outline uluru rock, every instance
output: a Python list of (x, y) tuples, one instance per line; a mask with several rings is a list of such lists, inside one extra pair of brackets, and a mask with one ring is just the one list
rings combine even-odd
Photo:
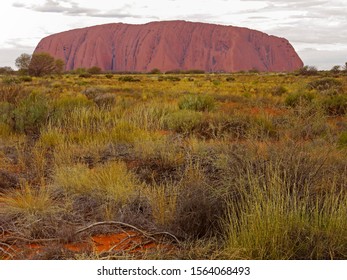
[(219, 71), (228, 72), (256, 69), (260, 71), (292, 71), (302, 67), (303, 63), (292, 46), (286, 39), (268, 35), (258, 31), (245, 28), (212, 24), (181, 21), (164, 21), (138, 25), (118, 23), (101, 25), (72, 30), (52, 35), (42, 39), (36, 48), (34, 53), (47, 52), (53, 56), (64, 60), (67, 70), (97, 66), (106, 71), (124, 71), (145, 72), (157, 68), (163, 71), (178, 69), (184, 70), (197, 69), (209, 72), (215, 72)]

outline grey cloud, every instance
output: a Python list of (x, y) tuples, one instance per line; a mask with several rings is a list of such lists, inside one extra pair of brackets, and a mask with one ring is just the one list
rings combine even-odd
[(27, 45), (21, 42), (21, 39), (12, 39), (5, 42), (5, 44), (9, 47), (1, 47), (0, 50), (0, 66), (9, 66), (15, 69), (15, 61), (18, 56), (23, 53), (27, 53), (30, 54), (34, 52), (35, 46), (33, 46)]
[(25, 7), (25, 4), (23, 3), (15, 2), (15, 4), (14, 2), (12, 6), (17, 8), (21, 8)]
[(129, 13), (123, 13), (119, 10), (112, 10), (114, 11), (102, 12), (98, 11), (93, 13), (88, 13), (85, 15), (92, 17), (109, 18), (143, 18), (143, 16), (133, 14)]
[[(293, 12), (300, 13), (304, 12), (308, 14), (313, 13), (319, 13), (322, 18), (326, 15), (333, 15), (340, 14), (346, 11), (347, 7), (347, 3), (336, 0), (327, 1), (325, 0), (309, 0), (305, 1), (291, 0), (272, 0), (270, 1), (262, 1), (265, 5), (265, 7), (260, 9), (252, 9), (243, 11), (243, 13), (248, 13), (271, 12)], [(240, 0), (246, 2), (252, 2), (252, 0)]]
[[(86, 16), (90, 17), (111, 18), (141, 18), (144, 16), (136, 15), (131, 13), (123, 12), (131, 9), (131, 5), (126, 5), (119, 9), (103, 12), (102, 10), (82, 7), (77, 3), (73, 1), (67, 0), (60, 1), (50, 0), (46, 0), (45, 4), (39, 5), (33, 5), (29, 6), (21, 3), (16, 3), (12, 6), (19, 8), (24, 8), (35, 11), (39, 12), (48, 13), (58, 13), (70, 16)], [(61, 2), (68, 4), (69, 5), (61, 5)]]
[(306, 65), (311, 65), (316, 66), (320, 69), (330, 69), (335, 65), (344, 65), (347, 60), (347, 49), (345, 50), (322, 50), (311, 48), (304, 48), (306, 49), (298, 50), (299, 57), (300, 56)]

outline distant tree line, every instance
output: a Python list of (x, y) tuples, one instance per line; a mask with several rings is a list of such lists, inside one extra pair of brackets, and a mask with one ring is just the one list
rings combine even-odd
[[(17, 73), (21, 75), (40, 76), (55, 74), (61, 74), (65, 72), (65, 62), (61, 59), (56, 59), (48, 53), (35, 53), (31, 55), (23, 53), (15, 60), (15, 65), (18, 69), (17, 72), (10, 67), (6, 66), (4, 67), (0, 67), (0, 75), (9, 75)], [(87, 78), (93, 75), (102, 74), (106, 74), (111, 77), (112, 73), (121, 74), (143, 74), (145, 73), (131, 72), (114, 72), (108, 71), (104, 72), (99, 66), (94, 66), (88, 69), (84, 68), (80, 68), (67, 72), (73, 74), (77, 74), (81, 77)], [(187, 70), (180, 70), (180, 69), (163, 72), (159, 68), (155, 68), (147, 72), (147, 74), (205, 74), (204, 70), (195, 69)], [(305, 65), (294, 73), (307, 76), (318, 75), (320, 71), (318, 71), (317, 67)], [(342, 66), (336, 65), (331, 68), (329, 72), (336, 75), (340, 74), (347, 74), (347, 62)], [(258, 73), (260, 72), (253, 69), (246, 72), (249, 73)], [(245, 73), (245, 71), (240, 71), (240, 73)]]

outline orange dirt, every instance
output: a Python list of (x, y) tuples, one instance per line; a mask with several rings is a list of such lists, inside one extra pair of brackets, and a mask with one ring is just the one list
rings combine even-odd
[[(103, 253), (104, 252), (120, 252), (124, 251), (131, 253), (142, 253), (148, 250), (160, 250), (165, 249), (169, 250), (174, 249), (172, 245), (158, 243), (151, 239), (135, 231), (124, 231), (112, 234), (101, 234), (90, 237), (88, 240), (81, 242), (76, 242), (63, 244), (64, 248), (74, 253), (89, 252)], [(21, 246), (14, 245), (10, 246), (0, 243), (0, 259), (16, 259), (16, 255), (25, 255), (26, 259), (30, 259), (35, 258), (35, 256), (43, 251), (51, 245), (46, 243), (45, 244), (31, 243)], [(8, 255), (4, 252), (10, 253)]]

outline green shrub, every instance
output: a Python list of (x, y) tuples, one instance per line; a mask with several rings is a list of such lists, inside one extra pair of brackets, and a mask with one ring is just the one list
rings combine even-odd
[(180, 97), (179, 103), (178, 105), (180, 109), (186, 110), (203, 111), (212, 111), (215, 107), (216, 106), (215, 101), (213, 97), (209, 95), (187, 95), (181, 98)]
[(212, 82), (214, 86), (218, 86), (221, 85), (221, 81), (217, 79), (213, 80), (212, 81)]
[(79, 77), (82, 78), (88, 78), (92, 77), (92, 74), (88, 72), (83, 73), (79, 74)]
[(2, 83), (6, 85), (10, 85), (19, 84), (20, 82), (20, 81), (17, 77), (11, 76), (6, 76), (2, 78)]
[(23, 92), (24, 88), (20, 85), (13, 84), (9, 84), (7, 85), (0, 85), (0, 102), (8, 102), (12, 104), (16, 104), (21, 100), (27, 96), (25, 92)]
[(297, 93), (290, 94), (286, 97), (285, 101), (285, 105), (291, 107), (295, 107), (301, 104), (304, 104), (311, 103), (314, 98), (314, 94), (313, 93), (305, 92), (303, 93), (299, 92)]
[(122, 76), (124, 77), (119, 77), (119, 81), (124, 82), (140, 82), (141, 80), (137, 78), (135, 78), (131, 76)]
[(18, 79), (20, 79), (20, 81), (25, 82), (32, 82), (32, 80), (33, 80), (31, 76), (22, 76)]
[(314, 89), (322, 93), (328, 93), (332, 95), (336, 94), (342, 91), (342, 82), (333, 78), (322, 78), (324, 79), (315, 80), (311, 82), (307, 85), (309, 89)]
[(19, 132), (24, 132), (27, 134), (38, 133), (42, 125), (46, 123), (49, 113), (48, 103), (48, 99), (42, 94), (33, 93), (20, 102), (13, 112), (14, 124), (14, 129)]
[(343, 95), (334, 95), (336, 96), (331, 96), (323, 100), (323, 106), (327, 114), (332, 116), (345, 115), (347, 112), (347, 96)]
[(338, 139), (338, 143), (339, 147), (347, 147), (347, 131), (343, 131), (340, 135)]
[(80, 94), (80, 95), (73, 96), (67, 95), (62, 97), (55, 101), (52, 105), (53, 109), (52, 120), (56, 120), (56, 121), (60, 120), (65, 117), (77, 108), (87, 107), (86, 108), (93, 106), (93, 101), (89, 100), (84, 96)]
[(196, 69), (189, 69), (191, 70), (181, 71), (185, 74), (204, 74), (205, 72), (204, 70)]
[(90, 68), (86, 71), (89, 73), (93, 75), (96, 74), (100, 74), (102, 73), (102, 69), (101, 68), (97, 66), (94, 66)]
[(206, 115), (204, 115), (200, 124), (195, 130), (198, 135), (206, 139), (212, 138), (213, 139), (218, 139), (226, 137), (231, 137), (236, 139), (240, 139), (245, 137), (249, 131), (252, 121), (250, 116), (244, 115), (233, 115), (225, 114), (217, 112)]
[(260, 116), (255, 118), (252, 125), (254, 129), (252, 137), (253, 139), (257, 139), (272, 138), (277, 138), (278, 134), (277, 127), (275, 126), (270, 118), (262, 117), (261, 118)]
[(274, 86), (276, 87), (272, 88), (271, 92), (273, 96), (281, 96), (287, 93), (288, 93), (287, 87), (286, 89), (283, 85), (278, 85), (280, 86)]
[(179, 133), (189, 134), (196, 130), (201, 123), (202, 121), (202, 113), (188, 110), (180, 110), (180, 111), (172, 113), (166, 116), (165, 121), (165, 123), (168, 129), (173, 130)]
[(305, 66), (300, 69), (299, 70), (299, 74), (301, 75), (308, 76), (317, 75), (318, 73), (318, 69), (314, 66)]
[(227, 230), (226, 245), (228, 251), (231, 255), (237, 251), (241, 254), (241, 258), (254, 259), (343, 259), (347, 251), (346, 242), (339, 238), (347, 234), (346, 228), (347, 224), (344, 218), (344, 214), (347, 209), (346, 195), (337, 194), (332, 191), (325, 196), (317, 196), (314, 200), (308, 191), (302, 194), (295, 190), (291, 193), (286, 190), (282, 181), (274, 173), (269, 179), (267, 184), (261, 185), (257, 182), (252, 182), (249, 193), (243, 194), (237, 203), (230, 203), (229, 221), (225, 225)]
[(177, 82), (181, 80), (181, 78), (176, 76), (164, 76), (164, 78), (163, 76), (164, 80), (168, 81)]
[(227, 77), (226, 80), (227, 82), (231, 82), (235, 81), (235, 78), (231, 76), (229, 77)]
[(162, 72), (157, 68), (152, 69), (149, 73), (150, 74), (161, 74)]

